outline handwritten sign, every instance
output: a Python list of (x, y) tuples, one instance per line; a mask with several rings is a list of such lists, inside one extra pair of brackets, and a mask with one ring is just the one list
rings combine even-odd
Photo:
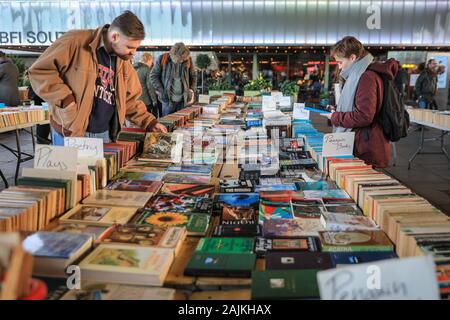
[(321, 299), (326, 300), (415, 300), (419, 299), (434, 300), (440, 299), (439, 290), (436, 278), (435, 265), (432, 256), (422, 256), (400, 259), (393, 259), (342, 267), (318, 272), (317, 277)]
[(327, 157), (331, 156), (335, 156), (352, 155), (353, 153), (354, 142), (355, 134), (354, 132), (345, 132), (343, 133), (332, 133), (324, 135), (323, 140), (323, 148), (322, 152), (323, 156)]
[(286, 107), (287, 106), (291, 107), (291, 97), (289, 96), (284, 96), (280, 97), (279, 101), (279, 105), (282, 106)]
[(310, 111), (305, 109), (305, 104), (303, 103), (294, 103), (293, 112), (293, 119), (296, 120), (309, 120), (310, 118)]
[(61, 171), (70, 171), (76, 172), (77, 166), (78, 150), (74, 148), (58, 146), (42, 145), (37, 144), (36, 147), (34, 159), (34, 168), (39, 169), (43, 169)]
[(103, 139), (93, 138), (69, 137), (64, 137), (64, 145), (67, 147), (76, 148), (78, 151), (78, 158), (94, 158), (96, 159), (103, 158)]
[(274, 97), (270, 96), (262, 96), (262, 110), (265, 111), (269, 111), (276, 110), (276, 103), (274, 99)]
[(204, 95), (200, 94), (198, 98), (198, 102), (201, 104), (210, 104), (211, 100), (211, 97), (208, 95)]

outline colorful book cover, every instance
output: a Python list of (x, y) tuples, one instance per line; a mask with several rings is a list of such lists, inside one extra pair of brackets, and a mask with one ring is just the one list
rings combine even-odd
[(256, 212), (255, 208), (251, 207), (237, 207), (225, 205), (223, 205), (222, 212), (221, 220), (224, 221), (232, 221), (251, 220), (255, 220), (256, 216)]
[(210, 215), (201, 214), (197, 214), (193, 213), (187, 214), (179, 212), (154, 212), (150, 210), (142, 209), (137, 217), (133, 221), (133, 223), (141, 225), (150, 225), (164, 228), (171, 227), (186, 227), (189, 235), (204, 235), (206, 232), (209, 225), (210, 219)]
[(323, 226), (328, 231), (340, 231), (363, 230), (377, 230), (379, 229), (374, 222), (370, 219), (364, 216), (351, 215), (339, 213), (334, 213), (324, 212), (320, 218)]
[(145, 137), (143, 151), (138, 160), (146, 160), (177, 163), (181, 162), (183, 140), (183, 136), (179, 134), (169, 133), (147, 133)]
[(170, 165), (166, 170), (167, 172), (178, 173), (192, 174), (207, 175), (211, 175), (212, 171), (212, 166), (210, 165)]
[(216, 199), (217, 202), (230, 206), (239, 207), (257, 207), (259, 204), (259, 194), (257, 193), (236, 193), (232, 194), (219, 194)]
[(66, 232), (78, 234), (87, 234), (92, 236), (94, 240), (94, 241), (99, 238), (108, 230), (108, 226), (98, 226), (94, 225), (69, 223), (65, 223), (59, 225), (50, 231), (55, 232)]
[(170, 183), (164, 183), (160, 191), (161, 194), (174, 195), (184, 195), (198, 197), (212, 197), (215, 191), (215, 185), (184, 184)]
[(320, 226), (320, 221), (317, 219), (291, 219), (293, 220), (285, 219), (273, 219), (271, 220), (264, 220), (263, 225), (263, 236), (267, 238), (294, 238), (310, 236), (317, 236), (318, 232), (317, 230), (312, 231), (309, 229), (309, 225), (305, 225), (304, 221), (316, 220)]
[(54, 232), (40, 231), (27, 237), (23, 242), (24, 249), (36, 257), (43, 257), (54, 258), (69, 259), (81, 249), (88, 242), (92, 242), (92, 236), (88, 234), (80, 234), (65, 232)]
[(293, 219), (292, 209), (288, 202), (279, 202), (269, 201), (261, 198), (259, 209), (259, 219), (262, 223), (263, 220), (280, 219)]
[[(91, 280), (104, 281), (108, 278), (107, 282), (115, 283), (120, 282), (141, 285), (143, 280), (148, 285), (154, 285), (161, 286), (170, 266), (173, 261), (173, 250), (148, 247), (141, 247), (117, 244), (101, 244), (88, 256), (81, 262), (79, 266), (86, 280)], [(135, 276), (143, 276), (138, 278)]]
[(341, 189), (330, 189), (328, 190), (305, 190), (303, 191), (304, 195), (305, 198), (309, 198), (316, 199), (324, 198), (343, 199), (350, 199), (350, 197), (347, 192)]
[(162, 186), (162, 182), (158, 181), (137, 180), (118, 179), (111, 183), (105, 188), (110, 190), (133, 191), (150, 192), (156, 194)]
[(334, 181), (323, 180), (319, 180), (321, 181), (311, 182), (300, 182), (296, 183), (298, 190), (316, 190), (321, 191), (339, 189)]
[(157, 181), (161, 181), (163, 178), (165, 174), (163, 171), (149, 172), (133, 172), (125, 171), (126, 169), (123, 171), (119, 172), (117, 176), (115, 178), (116, 180), (120, 179), (129, 180), (138, 180)]
[(318, 241), (317, 237), (305, 237), (294, 239), (269, 239), (258, 237), (255, 244), (255, 253), (259, 256), (264, 257), (267, 251), (308, 251), (315, 252), (319, 250)]
[(175, 227), (164, 227), (153, 225), (117, 225), (110, 230), (101, 240), (104, 243), (113, 243), (132, 244), (144, 246), (156, 246), (168, 248), (176, 248), (178, 240), (182, 239), (183, 228)]
[(211, 178), (209, 176), (205, 175), (184, 175), (176, 173), (166, 173), (163, 178), (163, 182), (165, 183), (184, 184), (210, 184), (210, 182)]
[(294, 218), (314, 218), (319, 219), (325, 210), (323, 205), (320, 200), (312, 199), (292, 199), (291, 204)]
[(347, 204), (331, 204), (325, 205), (325, 211), (330, 213), (341, 214), (354, 215), (359, 216), (364, 214), (362, 212), (355, 203), (349, 203)]
[(236, 225), (223, 224), (216, 226), (213, 232), (213, 237), (255, 237), (261, 235), (261, 229), (259, 224), (246, 224)]
[(128, 222), (132, 217), (135, 213), (137, 209), (132, 207), (122, 207), (94, 205), (78, 205), (72, 209), (59, 219), (64, 223), (84, 223), (96, 225), (102, 225), (123, 224)]
[(194, 197), (183, 195), (158, 195), (147, 204), (146, 207), (154, 211), (161, 212), (174, 212), (191, 213), (195, 212), (200, 213), (210, 214), (212, 210), (212, 199), (208, 199), (201, 197)]

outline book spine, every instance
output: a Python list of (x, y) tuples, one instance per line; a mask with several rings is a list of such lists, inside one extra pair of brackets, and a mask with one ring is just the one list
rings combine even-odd
[(343, 247), (339, 246), (333, 246), (323, 245), (322, 247), (322, 251), (325, 252), (380, 252), (393, 251), (393, 247), (391, 246), (347, 246)]

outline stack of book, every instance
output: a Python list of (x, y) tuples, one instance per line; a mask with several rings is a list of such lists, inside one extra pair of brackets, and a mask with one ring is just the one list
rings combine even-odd
[(31, 107), (9, 107), (0, 109), (0, 128), (9, 127), (24, 124), (38, 122), (48, 120), (48, 111), (40, 107), (33, 106)]

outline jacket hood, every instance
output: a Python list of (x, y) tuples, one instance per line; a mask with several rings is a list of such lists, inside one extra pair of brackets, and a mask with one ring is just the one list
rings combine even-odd
[(392, 58), (384, 62), (375, 62), (370, 65), (369, 66), (367, 70), (371, 70), (377, 73), (381, 74), (385, 74), (389, 80), (393, 80), (398, 72), (399, 66), (398, 62), (394, 59)]

